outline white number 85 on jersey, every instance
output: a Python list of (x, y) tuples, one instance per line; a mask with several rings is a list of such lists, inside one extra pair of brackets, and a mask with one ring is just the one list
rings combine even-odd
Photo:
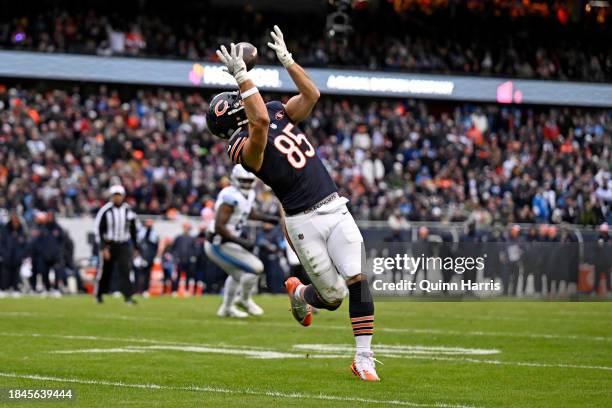
[[(315, 150), (304, 134), (300, 133), (296, 134), (292, 132), (294, 125), (290, 123), (285, 126), (281, 134), (274, 139), (274, 146), (282, 153), (286, 156), (288, 161), (294, 168), (299, 169), (303, 168), (306, 164), (307, 158), (315, 156)], [(306, 144), (307, 149), (304, 153), (300, 147), (302, 144)]]

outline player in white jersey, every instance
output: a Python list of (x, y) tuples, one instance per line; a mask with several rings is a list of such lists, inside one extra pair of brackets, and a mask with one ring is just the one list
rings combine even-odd
[[(252, 187), (255, 181), (255, 176), (240, 165), (236, 165), (232, 172), (232, 185), (225, 188), (219, 193), (215, 205), (215, 220), (209, 225), (205, 247), (205, 252), (211, 260), (228, 274), (225, 284), (223, 302), (218, 311), (218, 315), (222, 317), (236, 317), (241, 318), (250, 315), (263, 315), (263, 309), (254, 302), (251, 296), (252, 290), (263, 270), (263, 263), (252, 253), (255, 243), (252, 239), (243, 237), (243, 229), (248, 219), (255, 219), (267, 222), (277, 223), (279, 218), (257, 213), (253, 208), (256, 194)], [(238, 306), (246, 311), (239, 310)]]

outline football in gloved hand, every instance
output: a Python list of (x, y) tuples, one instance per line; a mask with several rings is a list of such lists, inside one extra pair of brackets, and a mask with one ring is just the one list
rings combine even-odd
[(243, 59), (246, 65), (247, 71), (250, 71), (256, 64), (258, 56), (258, 52), (256, 47), (252, 44), (247, 42), (241, 42), (236, 45), (243, 48)]

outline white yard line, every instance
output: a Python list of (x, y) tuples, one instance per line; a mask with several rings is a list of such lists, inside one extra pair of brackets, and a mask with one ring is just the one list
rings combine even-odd
[(387, 400), (342, 396), (321, 393), (319, 394), (311, 394), (299, 392), (293, 392), (289, 393), (280, 391), (270, 390), (266, 390), (260, 391), (251, 389), (225, 388), (206, 386), (174, 386), (154, 384), (150, 383), (144, 384), (102, 380), (58, 377), (32, 374), (24, 374), (9, 372), (0, 372), (0, 377), (44, 381), (79, 384), (87, 385), (158, 390), (184, 391), (232, 395), (243, 395), (258, 396), (289, 399), (292, 400), (302, 400), (307, 399), (314, 400), (348, 402), (363, 404), (393, 405), (415, 407), (454, 408), (476, 408), (468, 405), (454, 404), (439, 402), (427, 404), (398, 400)]

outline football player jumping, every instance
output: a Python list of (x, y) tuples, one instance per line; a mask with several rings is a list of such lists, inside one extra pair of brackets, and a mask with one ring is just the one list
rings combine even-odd
[[(214, 263), (227, 273), (222, 304), (217, 313), (221, 317), (233, 317), (242, 318), (251, 315), (261, 316), (265, 311), (251, 299), (251, 291), (257, 282), (260, 274), (263, 270), (263, 265), (259, 258), (251, 253), (256, 242), (242, 237), (243, 228), (249, 218), (272, 223), (278, 223), (278, 218), (270, 215), (260, 214), (253, 209), (256, 193), (252, 188), (255, 181), (255, 176), (240, 165), (235, 165), (232, 171), (231, 177), (232, 185), (222, 189), (217, 198), (215, 205), (215, 218), (208, 228), (205, 246), (205, 253)], [(240, 306), (246, 313), (235, 306)], [(240, 296), (236, 297), (239, 290)]]
[(282, 205), (284, 212), (284, 225), (287, 237), (312, 281), (311, 285), (304, 285), (295, 277), (289, 278), (285, 283), (290, 298), (293, 317), (304, 326), (310, 326), (312, 319), (311, 306), (321, 309), (337, 310), (348, 291), (350, 320), (356, 341), (356, 354), (350, 369), (362, 380), (379, 381), (371, 348), (374, 320), (374, 306), (370, 291), (361, 269), (363, 237), (346, 206), (347, 199), (339, 196), (335, 185), (309, 140), (295, 125), (308, 117), (321, 94), (303, 69), (293, 59), (285, 44), (281, 30), (276, 26), (271, 34), (273, 41), (267, 45), (275, 51), (279, 60), (287, 70), (299, 92), (283, 105), (280, 101), (273, 101), (266, 104), (247, 72), (242, 49), (232, 43), (229, 51), (223, 46), (216, 52), (238, 84), (239, 92), (225, 92), (215, 96), (210, 103), (207, 119), (208, 128), (214, 135), (229, 140), (228, 154), (233, 162), (241, 164), (272, 188)]

